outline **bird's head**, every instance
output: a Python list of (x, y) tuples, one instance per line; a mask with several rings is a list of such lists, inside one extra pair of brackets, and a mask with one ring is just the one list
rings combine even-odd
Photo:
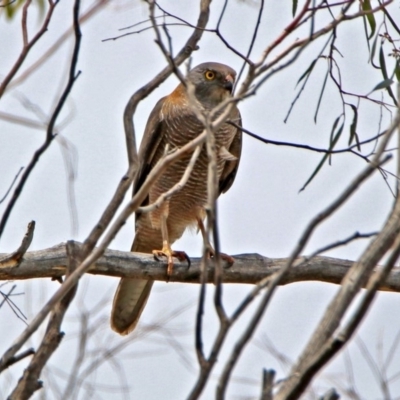
[(194, 85), (196, 98), (206, 109), (211, 109), (232, 95), (232, 91), (236, 76), (236, 72), (228, 66), (223, 64), (211, 62), (207, 62), (199, 65), (192, 69), (189, 73), (187, 79)]

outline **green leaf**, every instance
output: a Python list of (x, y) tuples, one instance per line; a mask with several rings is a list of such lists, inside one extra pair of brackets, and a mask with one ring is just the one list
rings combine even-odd
[(336, 129), (338, 122), (339, 124), (340, 116), (336, 118), (332, 126), (331, 132), (330, 134), (329, 143), (331, 144), (333, 142), (334, 138), (334, 133)]
[(303, 191), (314, 178), (328, 159), (329, 159), (330, 155), (329, 151), (333, 150), (333, 149), (337, 143), (343, 131), (344, 125), (344, 120), (337, 131), (333, 136), (333, 134), (339, 121), (341, 117), (342, 116), (340, 116), (336, 118), (332, 127), (331, 134), (331, 138), (329, 147), (328, 152), (324, 155), (311, 175), (303, 186), (300, 190), (300, 192)]
[(400, 82), (400, 62), (399, 58), (396, 62), (394, 73), (394, 75), (395, 75), (398, 82)]
[[(385, 60), (383, 49), (383, 45), (382, 43), (379, 54), (379, 59), (381, 70), (384, 80), (385, 81), (380, 84), (384, 84), (386, 80), (386, 84), (384, 87), (388, 92), (389, 96), (393, 99), (395, 105), (397, 106), (397, 102), (396, 97), (395, 97), (391, 88), (391, 83), (392, 85), (393, 81), (390, 77), (389, 79), (388, 75)], [(375, 88), (373, 91), (378, 89)]]
[(370, 93), (381, 89), (385, 89), (390, 86), (393, 82), (393, 80), (391, 79), (386, 79), (382, 81), (375, 86)]
[[(375, 32), (376, 28), (376, 23), (375, 19), (374, 14), (369, 12), (366, 16), (367, 19), (370, 27), (371, 28), (371, 32), (369, 36), (368, 35), (368, 39), (371, 39), (373, 36)], [(370, 11), (372, 10), (370, 2), (370, 0), (363, 0), (362, 3), (362, 7), (363, 11)]]
[(314, 117), (314, 121), (315, 123), (317, 122), (317, 118), (320, 106), (322, 100), (323, 94), (325, 90), (326, 85), (329, 74), (329, 69), (328, 69), (326, 74), (325, 77), (321, 91), (318, 101), (317, 106)]
[[(18, 11), (26, 2), (26, 0), (0, 0), (0, 5), (5, 8), (5, 13), (6, 19), (10, 20), (14, 18)], [(35, 0), (32, 4), (37, 3), (35, 4), (38, 8), (40, 17), (44, 18), (44, 15), (46, 7), (45, 0)]]
[(10, 20), (11, 20), (14, 14), (15, 9), (13, 5), (11, 4), (13, 3), (9, 3), (5, 8), (6, 18)]
[(297, 10), (298, 0), (292, 0), (292, 16), (294, 17), (296, 13)]
[(301, 75), (296, 84), (296, 86), (305, 78), (310, 75), (312, 71), (318, 60), (318, 57), (316, 60), (315, 58), (305, 72)]
[(43, 19), (45, 12), (46, 9), (45, 2), (44, 0), (37, 0), (39, 10), (40, 14), (40, 15)]
[(379, 34), (377, 34), (373, 42), (370, 53), (370, 62), (373, 63), (373, 61), (375, 54), (378, 41), (379, 37), (380, 38)]
[(357, 129), (358, 116), (358, 112), (357, 107), (352, 104), (349, 104), (352, 109), (353, 113), (354, 113), (352, 122), (350, 126), (350, 133), (348, 145), (351, 145), (354, 140), (356, 140), (357, 144), (357, 147), (359, 151), (361, 150), (359, 144), (358, 136), (356, 131)]

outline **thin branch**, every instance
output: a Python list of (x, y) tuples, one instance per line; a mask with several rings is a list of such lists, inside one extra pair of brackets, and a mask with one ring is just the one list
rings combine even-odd
[(0, 112), (0, 119), (8, 122), (20, 125), (29, 127), (29, 128), (41, 130), (45, 129), (45, 124), (32, 119), (20, 116), (17, 116), (13, 114), (1, 111)]
[(253, 33), (245, 59), (239, 72), (238, 75), (236, 82), (240, 82), (239, 81), (243, 73), (246, 63), (250, 56), (253, 48), (255, 44), (262, 17), (264, 9), (264, 0), (260, 0), (260, 6), (257, 18), (256, 24), (255, 24)]
[(3, 198), (0, 199), (0, 204), (6, 199), (11, 190), (23, 169), (23, 167), (20, 167), (19, 171), (17, 173), (14, 177), (13, 180), (10, 185), (3, 197)]
[(356, 155), (362, 157), (362, 155), (356, 152), (352, 152), (353, 149), (357, 148), (362, 145), (370, 143), (377, 140), (385, 135), (387, 131), (381, 132), (373, 137), (357, 143), (348, 147), (341, 149), (334, 149), (330, 150), (328, 149), (315, 147), (303, 144), (295, 143), (291, 142), (277, 141), (265, 138), (248, 130), (248, 129), (241, 127), (232, 121), (226, 122), (240, 129), (249, 136), (254, 138), (266, 144), (273, 144), (271, 145), (290, 147), (308, 150), (319, 153), (328, 154), (339, 154), (344, 153), (351, 152)]
[[(74, 28), (72, 27), (66, 30), (43, 55), (16, 78), (12, 80), (8, 86), (9, 89), (17, 86), (23, 83), (27, 79), (32, 76), (33, 72), (39, 68), (58, 50), (62, 48), (62, 44), (72, 35), (74, 34)], [(109, 3), (109, 0), (95, 0), (93, 4), (85, 11), (80, 15), (79, 22), (80, 26), (90, 19), (96, 13)]]
[[(1, 238), (10, 215), (30, 175), (40, 158), (49, 147), (55, 137), (54, 128), (59, 115), (71, 91), (74, 84), (80, 73), (76, 71), (81, 39), (81, 35), (78, 24), (78, 22), (74, 24), (75, 34), (75, 42), (70, 64), (69, 77), (65, 88), (59, 99), (48, 123), (45, 141), (35, 152), (31, 160), (25, 169), (18, 184), (15, 189), (12, 197), (7, 205), (0, 222), (0, 238)], [(52, 13), (48, 12), (48, 18), (50, 19)], [(53, 9), (57, 3), (51, 3)], [(41, 36), (35, 35), (39, 38)]]
[(262, 390), (260, 400), (273, 400), (273, 395), (274, 381), (276, 373), (276, 371), (271, 369), (272, 370), (268, 370), (264, 369), (263, 371)]
[(12, 267), (16, 267), (21, 261), (24, 255), (28, 249), (32, 241), (35, 227), (35, 221), (31, 221), (27, 226), (27, 230), (24, 236), (20, 245), (17, 250), (4, 258), (0, 257), (0, 268)]
[(31, 355), (34, 355), (35, 353), (34, 349), (32, 348), (30, 348), (20, 353), (16, 356), (11, 359), (10, 360), (7, 366), (7, 368), (16, 363)]
[[(35, 353), (29, 365), (24, 371), (22, 378), (18, 382), (14, 390), (8, 398), (10, 400), (22, 400), (29, 399), (33, 393), (43, 386), (39, 378), (43, 369), (51, 356), (58, 347), (64, 335), (61, 331), (61, 325), (66, 312), (76, 293), (76, 285), (74, 289), (69, 291), (67, 295), (62, 298), (59, 303), (55, 305), (49, 320), (45, 335), (38, 349)], [(79, 264), (79, 248), (72, 242), (68, 242), (67, 246), (68, 260), (68, 274)], [(78, 12), (79, 0), (77, 0), (74, 8), (76, 13)]]
[[(298, 385), (292, 389), (296, 396), (302, 391), (311, 378), (326, 362), (344, 346), (354, 333), (355, 329), (359, 326), (374, 298), (379, 286), (386, 278), (400, 255), (400, 237), (398, 236), (393, 250), (384, 267), (374, 272), (366, 285), (367, 290), (363, 293), (361, 302), (357, 306), (356, 310), (350, 319), (340, 331), (332, 337), (327, 339), (326, 342), (322, 348), (316, 347), (312, 358), (308, 364), (297, 377), (298, 381)], [(398, 205), (397, 217), (400, 217), (400, 208)]]
[[(127, 219), (142, 203), (147, 194), (150, 187), (159, 177), (168, 166), (184, 156), (187, 153), (192, 151), (198, 146), (206, 140), (205, 132), (172, 154), (167, 155), (157, 163), (150, 173), (140, 189), (116, 219), (98, 247), (88, 255), (77, 269), (70, 275), (42, 309), (31, 322), (30, 324), (15, 342), (6, 352), (0, 360), (0, 373), (3, 366), (7, 361), (9, 357), (12, 357), (15, 353), (40, 325), (52, 309), (76, 284), (83, 275), (98, 258), (102, 255), (117, 233), (124, 224)], [(82, 253), (82, 257), (87, 248), (86, 242)]]
[[(265, 50), (262, 56), (258, 62), (254, 64), (254, 68), (250, 68), (249, 74), (243, 83), (238, 94), (242, 97), (254, 95), (260, 86), (273, 75), (291, 65), (299, 56), (308, 44), (336, 28), (342, 21), (357, 19), (370, 13), (374, 13), (380, 11), (394, 1), (390, 0), (369, 11), (362, 11), (346, 16), (346, 12), (350, 7), (353, 2), (347, 2), (337, 17), (333, 21), (311, 35), (304, 38), (293, 41), (292, 44), (278, 54), (269, 62), (265, 63), (268, 56), (286, 37), (296, 29), (296, 25), (295, 20), (300, 26), (300, 21), (298, 17), (306, 12), (306, 7), (309, 1), (305, 5), (302, 11), (282, 32)], [(275, 67), (282, 60), (296, 49), (298, 50), (290, 59), (279, 66)], [(249, 85), (257, 76), (262, 78), (253, 86), (251, 91), (246, 94)]]
[[(235, 312), (231, 319), (236, 320), (254, 299), (261, 289), (267, 286), (267, 290), (263, 297), (246, 329), (235, 345), (230, 357), (224, 368), (217, 390), (217, 399), (223, 399), (232, 372), (244, 348), (253, 334), (267, 308), (277, 286), (284, 277), (290, 270), (306, 244), (317, 227), (321, 223), (330, 216), (355, 193), (357, 189), (379, 166), (376, 161), (366, 167), (353, 181), (338, 198), (322, 212), (316, 215), (307, 226), (297, 245), (290, 256), (286, 265), (274, 276), (267, 278), (260, 282), (250, 295), (245, 299)], [(380, 163), (387, 161), (387, 158)]]
[(9, 290), (8, 293), (4, 293), (0, 290), (0, 295), (3, 296), (3, 300), (0, 303), (0, 308), (2, 307), (5, 302), (16, 316), (19, 319), (26, 325), (28, 324), (26, 322), (27, 318), (22, 311), (16, 304), (16, 303), (12, 301), (11, 296), (20, 295), (18, 294), (13, 293), (17, 286), (13, 285)]
[[(204, 352), (203, 340), (202, 336), (203, 328), (203, 320), (205, 304), (206, 294), (207, 272), (210, 269), (207, 269), (208, 265), (207, 255), (204, 250), (200, 263), (200, 278), (199, 280), (200, 284), (199, 297), (196, 314), (195, 337), (195, 342), (196, 354), (201, 371), (208, 364)], [(207, 243), (205, 234), (203, 237), (203, 243), (205, 249), (208, 243)], [(191, 261), (191, 268), (193, 268), (192, 259)]]
[[(353, 266), (346, 275), (338, 292), (332, 301), (292, 370), (288, 378), (282, 385), (277, 395), (277, 400), (298, 398), (305, 389), (314, 375), (338, 351), (360, 323), (374, 296), (376, 288), (397, 259), (400, 248), (399, 234), (400, 228), (400, 197), (398, 196), (382, 230), (370, 243), (360, 258)], [(357, 309), (353, 319), (347, 324), (348, 330), (344, 341), (336, 339), (335, 333), (349, 306), (359, 291), (369, 280), (369, 286), (365, 299)], [(386, 135), (380, 144), (372, 162), (377, 162), (385, 150), (395, 130), (399, 129), (400, 119), (400, 111), (398, 111)], [(388, 251), (392, 252), (382, 272), (376, 273), (370, 277), (374, 268)], [(390, 250), (394, 243), (394, 250)]]
[(367, 239), (378, 235), (379, 232), (375, 232), (363, 234), (358, 232), (355, 232), (355, 233), (346, 238), (330, 244), (323, 247), (313, 252), (308, 258), (312, 258), (318, 255), (339, 247), (344, 246), (354, 241), (354, 240), (363, 239)]
[(48, 0), (49, 8), (46, 15), (42, 26), (33, 38), (29, 42), (27, 31), (27, 17), (28, 9), (32, 1), (27, 1), (23, 7), (22, 26), (22, 30), (23, 40), (24, 44), (20, 54), (17, 60), (13, 66), (0, 85), (0, 98), (2, 97), (8, 85), (14, 77), (22, 65), (26, 58), (29, 52), (36, 43), (43, 35), (47, 31), (55, 6), (59, 3), (56, 1)]
[(299, 26), (300, 22), (305, 15), (308, 11), (311, 0), (307, 0), (304, 4), (302, 9), (293, 21), (291, 21), (289, 25), (286, 26), (278, 37), (265, 49), (261, 58), (259, 62), (255, 66), (256, 68), (263, 65), (265, 61), (271, 52), (290, 34)]
[(321, 400), (336, 400), (340, 399), (340, 396), (334, 388), (331, 388), (323, 395), (318, 399)]

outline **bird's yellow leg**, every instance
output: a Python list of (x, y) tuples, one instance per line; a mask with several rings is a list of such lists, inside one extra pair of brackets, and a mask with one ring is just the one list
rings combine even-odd
[[(211, 258), (215, 258), (215, 251), (208, 238), (208, 237), (203, 221), (200, 217), (197, 217), (198, 227), (202, 235), (204, 245), (207, 249), (208, 256)], [(221, 259), (227, 262), (230, 267), (234, 262), (234, 258), (224, 253), (220, 253), (220, 255)]]
[(167, 221), (167, 217), (163, 214), (161, 222), (161, 229), (163, 244), (162, 250), (153, 250), (154, 257), (158, 260), (158, 257), (163, 256), (167, 257), (168, 264), (167, 269), (167, 277), (171, 276), (173, 268), (173, 257), (177, 258), (181, 261), (188, 261), (190, 267), (190, 260), (186, 253), (182, 251), (174, 251), (171, 247), (169, 241), (168, 234)]

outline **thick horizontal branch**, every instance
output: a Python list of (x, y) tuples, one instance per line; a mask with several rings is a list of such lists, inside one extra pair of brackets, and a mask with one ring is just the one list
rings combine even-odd
[[(141, 253), (136, 253), (113, 250), (106, 250), (105, 254), (89, 269), (88, 273), (108, 276), (136, 278), (167, 281), (166, 264), (163, 260), (157, 261), (152, 255)], [(17, 280), (39, 278), (48, 278), (59, 279), (66, 273), (67, 259), (66, 244), (62, 243), (53, 247), (43, 250), (27, 252), (19, 264), (5, 266), (0, 268), (0, 280)], [(304, 258), (299, 260), (281, 283), (285, 284), (304, 281), (318, 281), (339, 284), (353, 263), (353, 261), (320, 256), (310, 259)], [(236, 262), (230, 267), (224, 266), (222, 280), (226, 283), (256, 284), (262, 279), (280, 270), (287, 260), (283, 258), (269, 258), (256, 254), (242, 254), (233, 256)], [(169, 282), (200, 283), (200, 266), (201, 258), (191, 258), (191, 265), (189, 269), (186, 262), (175, 261), (173, 272), (169, 278)], [(400, 268), (394, 268), (385, 283), (381, 286), (380, 290), (400, 292)], [(214, 265), (210, 260), (208, 283), (214, 283)], [(6, 256), (6, 254), (0, 254), (0, 259)]]

